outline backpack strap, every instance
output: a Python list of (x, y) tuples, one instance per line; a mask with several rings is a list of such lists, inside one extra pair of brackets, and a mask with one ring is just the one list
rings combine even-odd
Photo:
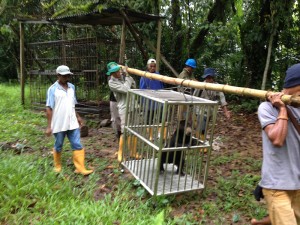
[(298, 122), (297, 121), (297, 120), (292, 112), (289, 107), (286, 107), (288, 116), (296, 129), (297, 130), (299, 135), (300, 135), (300, 126)]

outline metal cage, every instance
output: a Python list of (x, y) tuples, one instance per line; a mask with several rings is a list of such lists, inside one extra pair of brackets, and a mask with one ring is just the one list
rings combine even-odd
[(127, 97), (127, 110), (126, 117), (121, 165), (128, 169), (133, 176), (140, 181), (150, 194), (155, 196), (173, 194), (195, 190), (204, 189), (206, 185), (208, 170), (213, 138), (214, 129), (217, 113), (218, 103), (178, 92), (169, 90), (129, 90)]

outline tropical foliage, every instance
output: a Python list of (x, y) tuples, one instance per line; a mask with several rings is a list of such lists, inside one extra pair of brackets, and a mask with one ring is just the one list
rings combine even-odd
[[(263, 80), (264, 71), (266, 76), (266, 88), (281, 88), (281, 81), (287, 67), (299, 61), (299, 11), (300, 6), (296, 0), (275, 1), (231, 0), (211, 0), (207, 1), (186, 0), (182, 1), (176, 0), (117, 0), (109, 1), (101, 0), (97, 1), (79, 0), (45, 0), (41, 1), (33, 0), (2, 0), (0, 6), (0, 64), (1, 68), (0, 75), (0, 80), (17, 79), (19, 64), (19, 26), (18, 19), (42, 19), (85, 12), (93, 10), (101, 10), (108, 7), (128, 7), (135, 10), (147, 13), (159, 14), (164, 15), (162, 39), (162, 54), (179, 73), (185, 60), (189, 57), (196, 58), (199, 65), (196, 73), (200, 79), (204, 66), (217, 68), (219, 72), (221, 81), (236, 86), (245, 86), (253, 88), (260, 88)], [(36, 41), (55, 40), (60, 37), (57, 26), (47, 26), (43, 24), (26, 25), (26, 42)], [(154, 24), (139, 24), (138, 26), (142, 31), (142, 35), (151, 40), (155, 40), (157, 31)], [(72, 32), (73, 37), (96, 35), (100, 33), (109, 35), (110, 31), (95, 27), (95, 32), (88, 32), (84, 29), (77, 29)], [(171, 74), (163, 65), (164, 73)]]

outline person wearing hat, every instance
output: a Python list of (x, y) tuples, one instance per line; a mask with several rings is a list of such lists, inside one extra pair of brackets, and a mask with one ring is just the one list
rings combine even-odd
[(185, 79), (196, 80), (193, 74), (194, 69), (198, 68), (197, 67), (197, 64), (195, 59), (192, 59), (190, 58), (186, 60), (185, 65), (185, 66), (182, 71), (179, 75), (178, 78)]
[(75, 110), (75, 105), (77, 102), (75, 92), (75, 86), (69, 82), (70, 76), (73, 74), (70, 70), (68, 66), (62, 65), (57, 67), (56, 71), (57, 75), (57, 81), (49, 88), (47, 92), (46, 108), (47, 122), (46, 135), (49, 136), (53, 134), (55, 138), (55, 142), (53, 150), (54, 164), (54, 172), (61, 172), (62, 168), (61, 161), (61, 154), (65, 136), (67, 136), (70, 142), (73, 152), (73, 162), (76, 168), (75, 172), (84, 175), (92, 174), (93, 170), (87, 170), (84, 165), (85, 157), (85, 150), (82, 145), (80, 141), (80, 129), (79, 127), (83, 125), (83, 120)]
[[(198, 68), (197, 67), (197, 64), (195, 59), (190, 58), (186, 60), (185, 65), (181, 73), (179, 74), (178, 78), (184, 79), (195, 80), (196, 80), (193, 74), (194, 69)], [(180, 120), (184, 120), (186, 116), (187, 106), (183, 105), (180, 105), (178, 108), (178, 119)], [(178, 86), (178, 91), (184, 93), (187, 88), (183, 88), (181, 85), (179, 88)], [(191, 90), (192, 93), (192, 89), (187, 89), (190, 90)]]
[(261, 174), (261, 179), (258, 185), (261, 187), (267, 206), (272, 225), (300, 225), (300, 136), (296, 128), (296, 124), (294, 125), (288, 115), (288, 110), (299, 122), (300, 114), (300, 108), (285, 105), (281, 99), (283, 95), (291, 95), (300, 96), (300, 63), (297, 63), (287, 69), (282, 92), (273, 93), (269, 96), (267, 101), (261, 103), (258, 109), (258, 116), (262, 130), (262, 136), (263, 158)]
[(118, 159), (118, 161), (121, 161), (122, 157), (123, 141), (124, 143), (123, 136), (125, 123), (126, 109), (126, 103), (127, 93), (131, 88), (136, 86), (134, 79), (127, 73), (126, 74), (124, 78), (121, 74), (121, 66), (119, 65), (115, 62), (111, 62), (107, 64), (107, 72), (106, 74), (111, 77), (108, 83), (109, 85), (110, 90), (112, 91), (117, 102), (117, 107), (121, 122), (120, 123), (121, 128), (121, 132), (119, 144)]
[[(164, 89), (164, 85), (162, 81), (150, 79), (145, 77), (141, 77), (140, 82), (140, 86), (139, 84), (140, 89), (146, 89), (155, 90)], [(159, 74), (156, 70), (156, 60), (152, 58), (150, 58), (147, 62), (146, 68), (149, 73), (154, 73)], [(145, 112), (147, 116), (147, 124), (149, 125), (153, 124), (153, 120), (154, 114), (155, 105), (151, 108), (146, 112)], [(150, 135), (150, 140), (153, 140), (153, 130), (150, 126), (150, 128), (147, 128)]]
[[(231, 115), (230, 116), (230, 112), (227, 107), (228, 104), (227, 104), (224, 93), (210, 90), (203, 90), (197, 89), (194, 91), (194, 95), (202, 98), (214, 101), (219, 101), (220, 104), (222, 108), (224, 114), (227, 119), (230, 119)], [(204, 80), (204, 82), (217, 84), (217, 82), (215, 82), (215, 78), (217, 75), (217, 73), (215, 69), (213, 68), (205, 68), (204, 73), (202, 77)]]
[[(157, 90), (162, 89), (164, 88), (164, 84), (161, 81), (157, 80), (150, 79), (145, 77), (141, 77), (139, 86), (141, 90), (142, 89), (146, 89)], [(155, 73), (159, 74), (156, 70), (156, 60), (151, 58), (147, 61), (146, 70), (151, 73)]]

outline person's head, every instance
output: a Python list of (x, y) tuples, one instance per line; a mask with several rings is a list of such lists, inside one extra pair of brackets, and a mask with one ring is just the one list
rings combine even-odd
[(147, 61), (147, 70), (152, 73), (155, 73), (156, 71), (156, 60), (151, 58)]
[(211, 83), (215, 82), (214, 81), (214, 79), (217, 74), (214, 68), (205, 68), (204, 73), (202, 77), (203, 78), (204, 78), (206, 82)]
[(197, 64), (195, 59), (190, 59), (192, 58), (188, 59), (187, 59), (185, 63), (185, 68), (190, 72), (192, 72), (196, 67), (197, 69)]
[(69, 81), (70, 77), (73, 73), (70, 71), (69, 67), (64, 65), (59, 65), (61, 66), (58, 66), (56, 70), (56, 75), (57, 73), (59, 83), (64, 84), (65, 84)]
[(287, 69), (285, 78), (283, 87), (288, 94), (295, 94), (296, 92), (300, 92), (300, 63), (293, 65)]
[(116, 78), (121, 78), (121, 74), (120, 70), (121, 66), (120, 66), (115, 62), (111, 62), (107, 64), (107, 68), (108, 72), (106, 73), (109, 77), (110, 75)]

